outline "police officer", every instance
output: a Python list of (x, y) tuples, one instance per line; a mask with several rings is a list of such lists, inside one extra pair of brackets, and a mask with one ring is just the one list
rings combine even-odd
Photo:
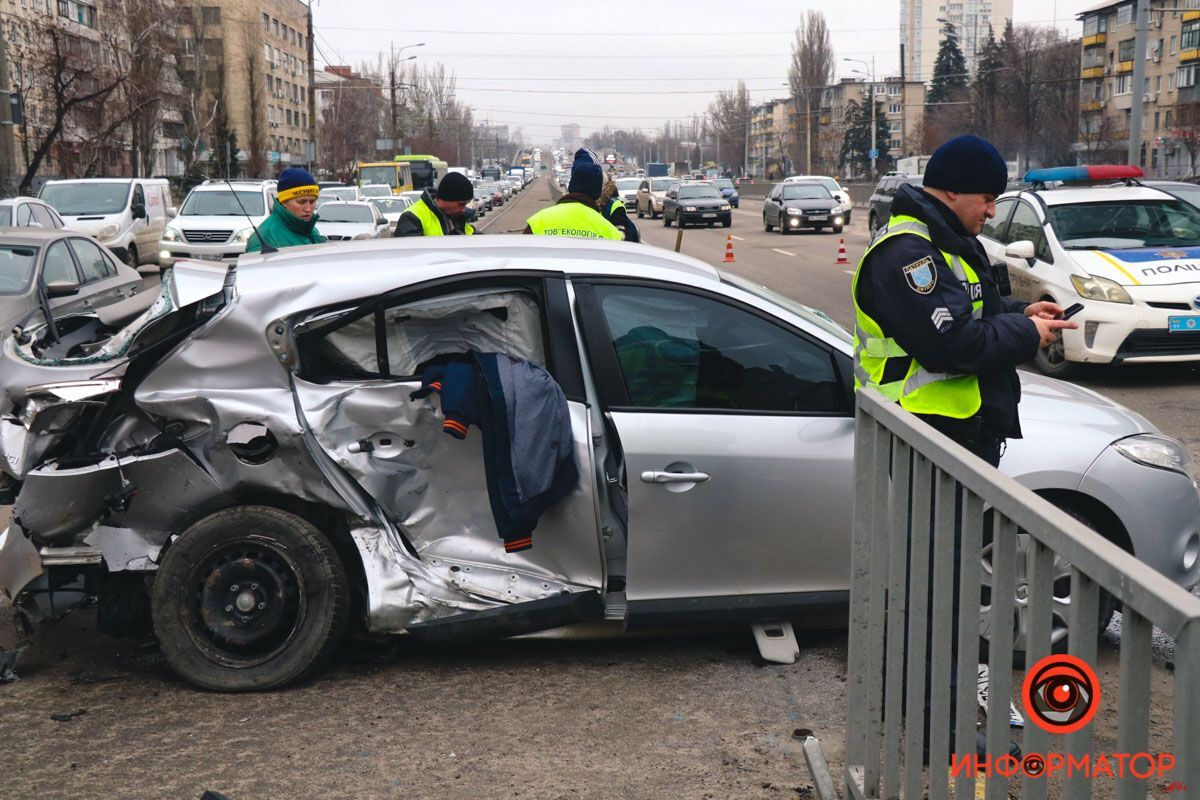
[(473, 226), (465, 220), (466, 205), (474, 198), (474, 188), (470, 180), (459, 172), (449, 172), (439, 181), (435, 194), (426, 189), (419, 200), (400, 216), (393, 237), (459, 235), (473, 235), (475, 231)]
[(622, 233), (597, 210), (597, 203), (602, 193), (604, 176), (601, 168), (596, 163), (577, 163), (572, 171), (567, 191), (556, 204), (536, 213), (527, 220), (525, 234), (565, 236), (619, 240), (624, 238)]
[(636, 226), (628, 216), (623, 200), (612, 178), (608, 176), (605, 181), (602, 193), (598, 205), (602, 215), (607, 220), (623, 232), (625, 241), (640, 242), (640, 234)]
[[(858, 265), (851, 288), (856, 315), (854, 372), (856, 389), (870, 385), (993, 466), (999, 465), (1005, 439), (1021, 437), (1018, 413), (1021, 386), (1015, 369), (1057, 338), (1059, 330), (1078, 327), (1072, 322), (1055, 319), (1064, 310), (1054, 302), (1022, 303), (1001, 296), (988, 256), (976, 237), (995, 212), (995, 200), (1007, 185), (1007, 167), (1000, 153), (987, 141), (969, 134), (951, 140), (938, 147), (926, 166), (923, 189), (905, 183), (895, 192), (889, 223), (877, 233)], [(958, 619), (959, 533), (955, 530), (953, 614)], [(925, 711), (926, 752), (930, 726), (946, 721), (931, 721), (928, 690)], [(976, 733), (975, 754), (986, 755), (986, 737)], [(951, 720), (953, 727), (956, 665), (952, 664)], [(1009, 755), (1020, 758), (1020, 747), (1010, 743)]]
[(986, 253), (976, 237), (995, 212), (995, 200), (1007, 185), (1007, 166), (993, 144), (969, 134), (948, 141), (937, 149), (926, 166), (923, 189), (905, 183), (895, 192), (890, 221), (876, 235), (858, 265), (851, 287), (856, 314), (855, 359), (856, 387), (871, 385), (992, 465), (998, 465), (1004, 439), (1021, 437), (1017, 409), (1021, 388), (1015, 369), (1056, 339), (1060, 330), (1078, 326), (1056, 318), (1064, 309), (1049, 301), (1028, 304), (1001, 297)]

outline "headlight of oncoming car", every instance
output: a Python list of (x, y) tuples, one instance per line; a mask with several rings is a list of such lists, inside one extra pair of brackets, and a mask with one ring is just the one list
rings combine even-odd
[(1112, 445), (1120, 453), (1131, 460), (1152, 467), (1178, 472), (1193, 479), (1193, 468), (1188, 451), (1181, 442), (1166, 436), (1150, 434), (1138, 434), (1118, 441)]
[(786, 213), (796, 215), (802, 214), (802, 210), (797, 208), (788, 207), (786, 209)]
[(254, 233), (254, 227), (247, 227), (238, 232), (233, 239), (233, 242), (243, 244), (247, 243)]
[(1070, 280), (1078, 293), (1084, 298), (1109, 302), (1131, 304), (1132, 300), (1126, 290), (1114, 281), (1101, 277), (1090, 275), (1086, 276), (1072, 275)]
[(719, 207), (718, 211), (727, 211), (731, 210), (731, 206), (728, 204), (724, 204)]
[(687, 212), (695, 212), (698, 208), (694, 206), (687, 206), (683, 208)]
[(103, 240), (111, 239), (117, 235), (119, 228), (117, 224), (110, 224), (101, 229), (97, 237), (98, 239)]
[(166, 227), (162, 236), (163, 241), (175, 242), (180, 241), (179, 234), (177, 230), (171, 227)]

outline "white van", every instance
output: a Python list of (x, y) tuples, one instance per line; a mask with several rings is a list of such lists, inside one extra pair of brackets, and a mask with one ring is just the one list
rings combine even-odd
[(158, 246), (167, 222), (176, 213), (167, 180), (143, 178), (105, 178), (99, 179), (55, 180), (45, 182), (37, 197), (53, 207), (63, 218), (67, 229), (93, 236), (122, 260), (134, 267), (156, 261)]
[(192, 189), (183, 203), (178, 214), (163, 230), (161, 241), (156, 242), (157, 260), (161, 268), (171, 267), (177, 259), (194, 259), (235, 263), (240, 255), (244, 253), (247, 242), (256, 228), (270, 215), (276, 196), (276, 180), (236, 180), (210, 179)]

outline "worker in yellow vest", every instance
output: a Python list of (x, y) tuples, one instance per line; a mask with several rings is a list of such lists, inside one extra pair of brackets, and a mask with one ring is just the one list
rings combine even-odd
[(562, 196), (555, 205), (538, 212), (529, 218), (524, 233), (540, 235), (619, 240), (624, 238), (622, 232), (607, 220), (598, 210), (597, 203), (602, 193), (604, 177), (601, 167), (593, 163), (578, 163), (572, 171), (567, 193)]
[(473, 226), (466, 221), (465, 210), (474, 195), (474, 187), (467, 177), (457, 172), (449, 172), (438, 183), (436, 194), (426, 189), (419, 200), (400, 216), (393, 237), (459, 235), (473, 235), (475, 231)]

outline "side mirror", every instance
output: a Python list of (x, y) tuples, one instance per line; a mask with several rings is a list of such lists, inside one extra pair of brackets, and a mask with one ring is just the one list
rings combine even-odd
[(168, 207), (165, 212), (167, 219), (174, 219), (177, 215), (177, 209), (174, 207)]
[(77, 294), (80, 290), (80, 286), (77, 282), (66, 280), (59, 280), (46, 283), (45, 287), (48, 297), (53, 298), (72, 296)]
[(133, 219), (143, 219), (147, 217), (145, 205), (141, 204), (135, 204), (131, 207), (131, 211)]
[(1021, 240), (1008, 244), (1005, 250), (1005, 256), (1011, 258), (1025, 259), (1031, 268), (1036, 261), (1035, 254), (1035, 247), (1032, 241), (1026, 240)]

